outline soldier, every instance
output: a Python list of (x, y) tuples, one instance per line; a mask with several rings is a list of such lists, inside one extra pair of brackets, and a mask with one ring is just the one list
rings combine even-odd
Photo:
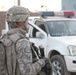
[(41, 68), (45, 66), (45, 61), (44, 59), (40, 59), (33, 63), (32, 58), (32, 52), (30, 47), (30, 43), (28, 39), (27, 37), (26, 39), (26, 33), (28, 29), (28, 18), (30, 13), (29, 10), (23, 7), (19, 6), (14, 6), (12, 7), (7, 11), (6, 16), (6, 20), (8, 24), (9, 28), (9, 30), (6, 34), (2, 36), (3, 40), (2, 40), (4, 44), (6, 49), (6, 54), (7, 52), (6, 57), (7, 57), (6, 60), (7, 58), (6, 64), (7, 62), (7, 71), (8, 73), (6, 74), (11, 75), (35, 75), (40, 72)]

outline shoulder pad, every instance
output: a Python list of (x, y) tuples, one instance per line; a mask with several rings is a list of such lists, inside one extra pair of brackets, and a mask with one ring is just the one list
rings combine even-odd
[(9, 37), (12, 41), (13, 43), (17, 43), (15, 42), (21, 38), (18, 34), (12, 34), (14, 35), (10, 35)]
[(6, 38), (4, 38), (0, 39), (0, 40), (4, 45), (5, 46), (9, 46), (13, 43), (12, 42), (10, 39)]

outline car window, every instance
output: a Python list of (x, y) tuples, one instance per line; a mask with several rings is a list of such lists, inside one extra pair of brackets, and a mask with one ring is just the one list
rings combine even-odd
[(43, 22), (39, 21), (36, 21), (35, 24), (45, 32), (46, 32), (46, 29)]
[(47, 23), (48, 29), (51, 36), (76, 36), (76, 20), (66, 20), (64, 21), (51, 21), (53, 22), (49, 21)]
[(64, 22), (50, 22), (49, 24), (48, 22), (48, 27), (49, 31), (52, 36), (61, 36), (66, 35), (67, 32), (66, 29), (67, 31), (66, 26)]
[(36, 34), (38, 30), (39, 29), (37, 29), (34, 27), (30, 25), (29, 26), (29, 30), (28, 34), (29, 32), (29, 37), (32, 38), (36, 38)]

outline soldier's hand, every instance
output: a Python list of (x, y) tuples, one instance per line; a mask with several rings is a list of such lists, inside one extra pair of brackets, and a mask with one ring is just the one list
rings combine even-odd
[(53, 70), (51, 62), (48, 60), (50, 59), (44, 58), (45, 62), (45, 66), (41, 69), (44, 69), (46, 73), (49, 73), (46, 75), (52, 75)]

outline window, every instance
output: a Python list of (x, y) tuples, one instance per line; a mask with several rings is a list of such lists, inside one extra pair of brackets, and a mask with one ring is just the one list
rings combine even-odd
[(40, 27), (42, 30), (46, 32), (46, 30), (43, 22), (39, 21), (36, 21), (35, 24), (39, 26), (37, 27)]
[(52, 36), (76, 36), (76, 20), (71, 20), (67, 21), (69, 20), (65, 20), (63, 21), (47, 21), (47, 25), (49, 32), (51, 35)]
[(36, 38), (36, 32), (38, 31), (35, 27), (31, 26), (29, 26), (29, 37), (32, 38)]

